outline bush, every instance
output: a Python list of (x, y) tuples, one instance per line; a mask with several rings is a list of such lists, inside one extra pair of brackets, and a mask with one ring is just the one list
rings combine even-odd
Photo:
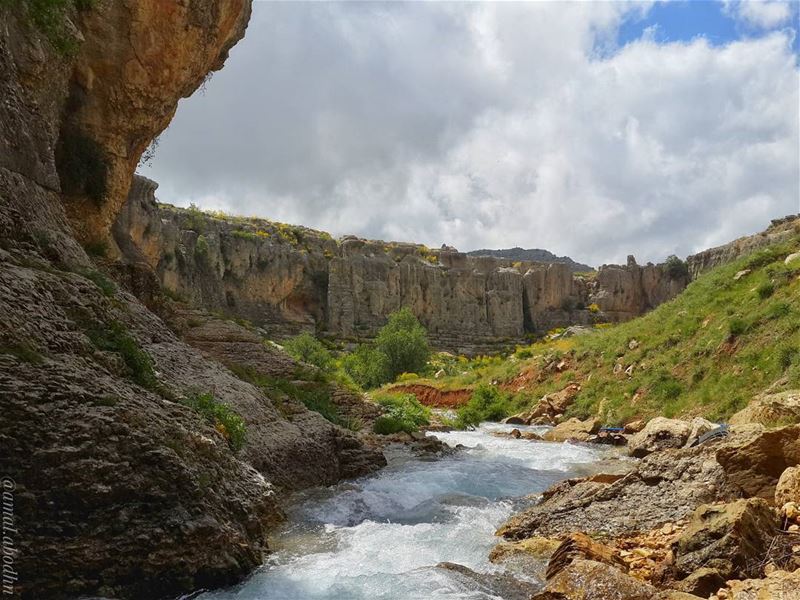
[(406, 430), (407, 424), (400, 419), (390, 416), (381, 416), (376, 419), (373, 427), (373, 431), (378, 434), (387, 435), (402, 432), (410, 433), (411, 432)]
[(777, 358), (778, 364), (781, 371), (784, 371), (790, 367), (793, 363), (797, 361), (800, 356), (800, 349), (794, 346), (784, 346), (778, 349)]
[(369, 345), (362, 344), (352, 353), (345, 356), (342, 362), (343, 370), (360, 386), (366, 389), (375, 388), (391, 380), (389, 373), (388, 360), (386, 355)]
[(664, 265), (667, 275), (674, 280), (689, 280), (689, 271), (687, 263), (675, 255), (670, 255), (665, 261)]
[(211, 393), (193, 393), (183, 402), (204, 417), (209, 424), (222, 434), (232, 451), (237, 452), (244, 446), (246, 432), (245, 423), (241, 417), (225, 403), (217, 401)]
[(387, 381), (392, 381), (402, 373), (419, 373), (424, 371), (430, 356), (430, 350), (427, 339), (427, 333), (425, 329), (419, 322), (409, 308), (405, 307), (389, 315), (388, 323), (380, 330), (375, 343), (375, 349), (386, 356)]
[(283, 344), (284, 348), (288, 354), (297, 360), (313, 365), (325, 371), (333, 370), (334, 360), (332, 355), (319, 340), (309, 333), (306, 332), (287, 340)]
[(477, 426), (484, 421), (498, 421), (507, 416), (511, 412), (511, 408), (508, 396), (496, 387), (483, 384), (476, 388), (467, 404), (458, 409), (456, 422), (459, 428), (465, 428)]
[[(384, 393), (375, 396), (375, 401), (386, 410), (386, 414), (376, 421), (375, 429), (376, 433), (383, 433), (378, 428), (389, 429), (396, 429), (387, 433), (394, 433), (398, 431), (405, 431), (409, 433), (416, 431), (419, 427), (430, 423), (430, 409), (422, 405), (413, 394)], [(377, 423), (383, 419), (381, 426)]]

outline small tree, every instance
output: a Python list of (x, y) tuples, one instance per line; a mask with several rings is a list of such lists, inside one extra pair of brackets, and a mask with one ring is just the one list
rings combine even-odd
[(284, 347), (288, 354), (298, 360), (315, 366), (325, 371), (331, 371), (334, 365), (334, 360), (332, 355), (324, 345), (316, 338), (308, 332), (305, 332), (284, 342)]
[(664, 264), (667, 273), (670, 278), (674, 280), (683, 279), (689, 279), (689, 271), (687, 263), (675, 255), (670, 255), (666, 260)]
[(380, 331), (377, 337), (375, 345), (376, 350), (386, 356), (386, 362), (389, 380), (393, 380), (402, 373), (410, 372), (417, 373), (423, 372), (430, 357), (430, 349), (427, 338), (427, 332), (409, 308), (405, 307), (389, 315), (388, 323)]
[(387, 356), (372, 346), (363, 343), (352, 353), (345, 356), (342, 365), (346, 373), (359, 385), (364, 388), (375, 388), (390, 380)]

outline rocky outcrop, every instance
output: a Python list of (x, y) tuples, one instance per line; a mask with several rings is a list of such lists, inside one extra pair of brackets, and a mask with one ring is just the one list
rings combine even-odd
[(635, 434), (630, 440), (628, 446), (630, 455), (640, 458), (652, 453), (670, 448), (679, 448), (699, 436), (713, 429), (715, 425), (707, 420), (700, 418), (696, 418), (689, 422), (677, 419), (672, 419), (661, 417), (656, 417), (647, 423), (643, 430)]
[[(23, 574), (13, 592), (23, 598), (82, 597), (161, 598), (235, 582), (263, 561), (270, 526), (283, 516), (279, 504), (286, 492), (368, 472), (383, 464), (380, 453), (366, 449), (358, 438), (296, 402), (287, 403), (268, 389), (236, 377), (221, 361), (259, 362), (265, 375), (280, 376), (297, 367), (291, 359), (270, 350), (238, 326), (209, 319), (195, 333), (193, 348), (137, 299), (96, 268), (74, 236), (98, 242), (127, 194), (127, 185), (142, 148), (168, 120), (180, 96), (197, 87), (209, 68), (219, 67), (229, 46), (241, 36), (251, 8), (246, 0), (172, 3), (135, 1), (46, 3), (54, 19), (46, 32), (40, 32), (26, 13), (31, 3), (0, 3), (0, 324), (1, 474), (13, 480), (15, 515), (21, 523), (16, 570)], [(242, 417), (246, 430), (242, 449), (231, 442), (230, 431), (186, 401), (197, 394), (209, 395)], [(160, 284), (144, 261), (133, 262), (116, 272), (149, 302), (159, 300)]]
[[(250, 16), (250, 1), (244, 0), (176, 3), (157, 0), (118, 0), (114, 2), (92, 3), (92, 10), (77, 11), (75, 23), (83, 38), (74, 58), (56, 156), (68, 214), (80, 240), (104, 240), (127, 196), (134, 170), (142, 153), (154, 137), (167, 127), (175, 112), (179, 99), (188, 96), (199, 87), (209, 73), (222, 67), (229, 50), (243, 35)], [(105, 180), (101, 196), (70, 173), (75, 167), (75, 151), (90, 146), (96, 148), (97, 160), (104, 162)]]
[(685, 279), (671, 277), (665, 267), (657, 265), (602, 266), (595, 276), (574, 275), (569, 266), (469, 256), (446, 246), (434, 251), (419, 245), (365, 240), (349, 236), (337, 241), (323, 232), (256, 219), (217, 216), (155, 203), (156, 183), (138, 176), (114, 228), (115, 239), (128, 262), (146, 261), (166, 287), (198, 304), (250, 320), (278, 337), (312, 329), (339, 338), (359, 339), (373, 337), (392, 311), (407, 305), (417, 314), (436, 346), (470, 354), (522, 339), (525, 334), (568, 325), (631, 319), (675, 296), (687, 285)]
[(775, 513), (767, 502), (760, 498), (749, 498), (726, 504), (701, 506), (694, 513), (688, 527), (673, 544), (674, 568), (678, 579), (682, 579), (702, 568), (713, 569), (718, 573), (720, 581), (736, 577), (758, 577), (762, 575), (763, 565), (769, 547), (778, 532), (778, 521)]
[(783, 392), (762, 394), (752, 399), (745, 408), (731, 416), (729, 420), (730, 425), (737, 426), (756, 423), (768, 426), (783, 425), (795, 423), (800, 423), (800, 390), (792, 390)]
[(708, 249), (687, 258), (687, 263), (691, 277), (695, 278), (699, 275), (717, 266), (731, 262), (740, 257), (770, 245), (790, 240), (800, 232), (800, 215), (790, 215), (780, 219), (774, 219), (766, 230), (757, 234), (743, 237), (724, 245)]
[(503, 259), (515, 261), (524, 261), (551, 264), (554, 263), (563, 263), (568, 265), (573, 272), (592, 272), (594, 268), (586, 264), (577, 262), (567, 256), (558, 256), (547, 250), (539, 249), (525, 249), (518, 247), (506, 249), (481, 249), (468, 252), (468, 256), (490, 256)]

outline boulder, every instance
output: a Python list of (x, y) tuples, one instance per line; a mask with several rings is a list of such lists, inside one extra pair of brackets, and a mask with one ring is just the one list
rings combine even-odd
[(718, 596), (727, 600), (796, 600), (800, 595), (800, 570), (789, 572), (781, 570), (777, 570), (768, 574), (766, 578), (760, 579), (750, 579), (739, 581), (735, 580), (729, 581), (725, 590), (726, 596)]
[(704, 567), (695, 571), (683, 580), (676, 583), (675, 587), (680, 591), (702, 597), (707, 598), (725, 585), (725, 579), (717, 569), (706, 568)]
[(596, 433), (600, 427), (600, 422), (595, 418), (590, 418), (584, 421), (575, 418), (571, 418), (548, 431), (543, 435), (543, 440), (561, 442), (570, 440), (575, 441), (588, 441), (592, 435)]
[(532, 537), (516, 542), (504, 542), (495, 546), (490, 553), (489, 558), (490, 562), (497, 563), (503, 562), (512, 557), (522, 555), (529, 556), (535, 559), (549, 559), (555, 551), (562, 544), (559, 540), (543, 537)]
[(760, 498), (749, 498), (726, 504), (703, 505), (696, 510), (687, 528), (672, 545), (676, 579), (684, 579), (701, 568), (715, 569), (722, 578), (741, 577), (757, 577), (761, 575), (760, 564), (777, 533), (778, 525), (777, 517), (768, 502)]
[(546, 579), (550, 580), (576, 560), (589, 560), (609, 565), (625, 571), (627, 566), (621, 559), (617, 550), (596, 541), (582, 533), (572, 533), (565, 539), (553, 553), (548, 564), (546, 575)]
[(755, 398), (743, 409), (732, 416), (729, 421), (730, 426), (741, 426), (753, 423), (759, 423), (769, 427), (778, 424), (785, 424), (800, 423), (800, 391), (793, 390), (778, 393), (761, 395)]
[(800, 263), (800, 252), (796, 252), (789, 255), (785, 258), (785, 264), (788, 265), (796, 261)]
[(776, 486), (780, 477), (787, 468), (800, 464), (800, 424), (769, 431), (758, 431), (741, 443), (735, 444), (727, 443), (716, 452), (716, 460), (726, 472), (728, 482), (737, 488), (742, 497), (758, 496), (773, 501), (775, 496)]
[(624, 425), (624, 434), (634, 434), (638, 433), (643, 430), (645, 426), (645, 422), (642, 420), (636, 420), (628, 423)]
[(775, 503), (779, 507), (789, 503), (794, 503), (800, 505), (800, 466), (786, 468), (778, 480), (775, 493)]
[(692, 429), (689, 423), (681, 420), (662, 417), (656, 417), (647, 423), (643, 430), (633, 436), (629, 441), (629, 455), (640, 458), (652, 453), (670, 448), (680, 448), (686, 444)]
[(575, 560), (551, 579), (543, 592), (533, 596), (532, 600), (652, 600), (658, 596), (658, 590), (652, 586), (627, 575), (617, 568), (603, 563), (587, 560)]

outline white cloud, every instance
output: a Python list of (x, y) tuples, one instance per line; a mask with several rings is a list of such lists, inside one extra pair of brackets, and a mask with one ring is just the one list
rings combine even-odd
[(728, 12), (751, 26), (762, 29), (771, 29), (787, 23), (791, 17), (791, 6), (789, 1), (785, 0), (742, 0), (736, 1), (726, 0), (725, 4)]
[(161, 183), (161, 199), (185, 205), (193, 201), (326, 229), (337, 235), (348, 233), (463, 248), (524, 246), (546, 248), (592, 264), (622, 260), (631, 252), (641, 260), (659, 260), (671, 253), (685, 254), (764, 227), (771, 218), (800, 210), (800, 157), (798, 153), (798, 72), (787, 31), (714, 48), (702, 40), (661, 45), (647, 37), (608, 55), (607, 46), (626, 11), (642, 9), (623, 3), (463, 4), (258, 4), (245, 40), (233, 50), (229, 63), (210, 83), (207, 95), (186, 100), (159, 148), (151, 175)]

